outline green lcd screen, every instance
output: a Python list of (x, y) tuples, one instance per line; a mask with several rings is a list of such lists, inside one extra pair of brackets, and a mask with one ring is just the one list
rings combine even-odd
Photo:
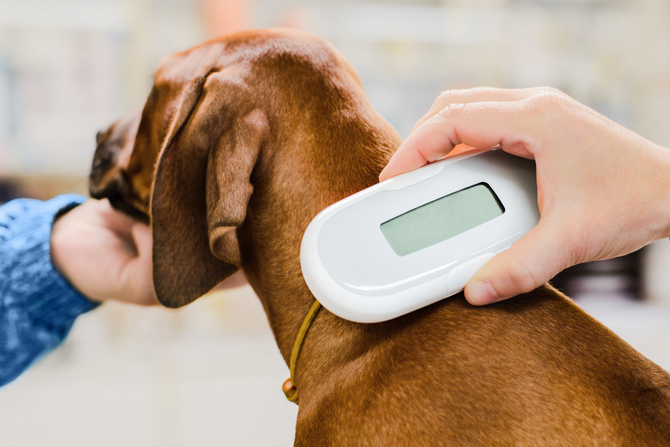
[(487, 184), (481, 183), (450, 194), (414, 209), (381, 224), (381, 231), (396, 254), (403, 256), (433, 245), (453, 237), (493, 219), (503, 214), (505, 210), (496, 195)]

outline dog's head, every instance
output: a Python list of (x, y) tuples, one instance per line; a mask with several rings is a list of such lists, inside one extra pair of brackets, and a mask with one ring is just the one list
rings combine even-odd
[[(323, 207), (376, 181), (378, 174), (398, 142), (394, 130), (372, 111), (352, 67), (325, 42), (308, 34), (282, 30), (243, 32), (215, 40), (163, 60), (156, 73), (154, 85), (140, 117), (118, 122), (100, 137), (91, 175), (90, 193), (97, 198), (108, 197), (115, 208), (151, 220), (154, 242), (154, 286), (160, 302), (169, 307), (180, 307), (201, 296), (242, 266), (239, 238), (243, 221), (257, 233), (279, 231), (284, 226), (288, 245), (298, 250), (301, 233), (311, 218)], [(256, 209), (274, 208), (274, 213), (252, 213), (256, 219), (252, 225), (248, 213), (253, 191)], [(348, 169), (355, 169), (360, 182), (335, 181)], [(385, 154), (371, 156), (365, 148), (377, 147), (383, 139)], [(297, 263), (297, 252), (291, 254), (289, 263)], [(269, 251), (267, 240), (259, 250)]]

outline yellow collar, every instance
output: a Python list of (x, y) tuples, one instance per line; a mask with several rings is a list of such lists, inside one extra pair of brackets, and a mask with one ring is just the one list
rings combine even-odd
[(290, 378), (285, 381), (282, 387), (284, 393), (287, 399), (292, 402), (298, 404), (298, 390), (295, 384), (295, 370), (305, 336), (315, 317), (321, 306), (317, 299), (315, 301), (304, 319), (294, 344), (289, 363), (290, 374)]

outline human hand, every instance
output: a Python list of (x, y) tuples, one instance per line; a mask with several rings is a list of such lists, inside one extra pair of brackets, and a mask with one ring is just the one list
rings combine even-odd
[(112, 208), (107, 199), (99, 201), (89, 200), (68, 212), (54, 223), (51, 236), (52, 261), (57, 270), (79, 291), (93, 301), (115, 300), (142, 305), (151, 305), (157, 303), (152, 281), (152, 240), (151, 231), (149, 227)]
[(248, 284), (246, 277), (242, 269), (241, 269), (217, 285), (216, 290), (224, 290), (236, 288), (244, 286)]
[(476, 273), (464, 289), (469, 302), (476, 305), (487, 304), (533, 290), (566, 268), (579, 263), (612, 258), (630, 253), (649, 243), (670, 235), (670, 151), (650, 142), (554, 89), (544, 88), (510, 90), (480, 88), (444, 92), (410, 133), (380, 175), (381, 181), (415, 169), (446, 156), (459, 144), (480, 148), (500, 147), (508, 153), (535, 160), (537, 169), (538, 203), (541, 216), (538, 225), (507, 250), (497, 255)]

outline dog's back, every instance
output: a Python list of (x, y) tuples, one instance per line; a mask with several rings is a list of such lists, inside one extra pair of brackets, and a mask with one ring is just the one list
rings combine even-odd
[[(471, 307), (461, 294), (390, 322), (369, 326), (328, 323), (314, 329), (311, 348), (307, 347), (303, 368), (316, 373), (301, 377), (301, 409), (298, 422), (298, 445), (312, 445), (326, 433), (334, 445), (670, 445), (670, 376), (552, 288), (544, 287), (522, 296), (484, 308)], [(345, 340), (325, 353), (319, 342), (339, 337)], [(334, 366), (329, 357), (333, 351), (348, 360), (339, 359)], [(333, 326), (340, 330), (333, 335)]]

